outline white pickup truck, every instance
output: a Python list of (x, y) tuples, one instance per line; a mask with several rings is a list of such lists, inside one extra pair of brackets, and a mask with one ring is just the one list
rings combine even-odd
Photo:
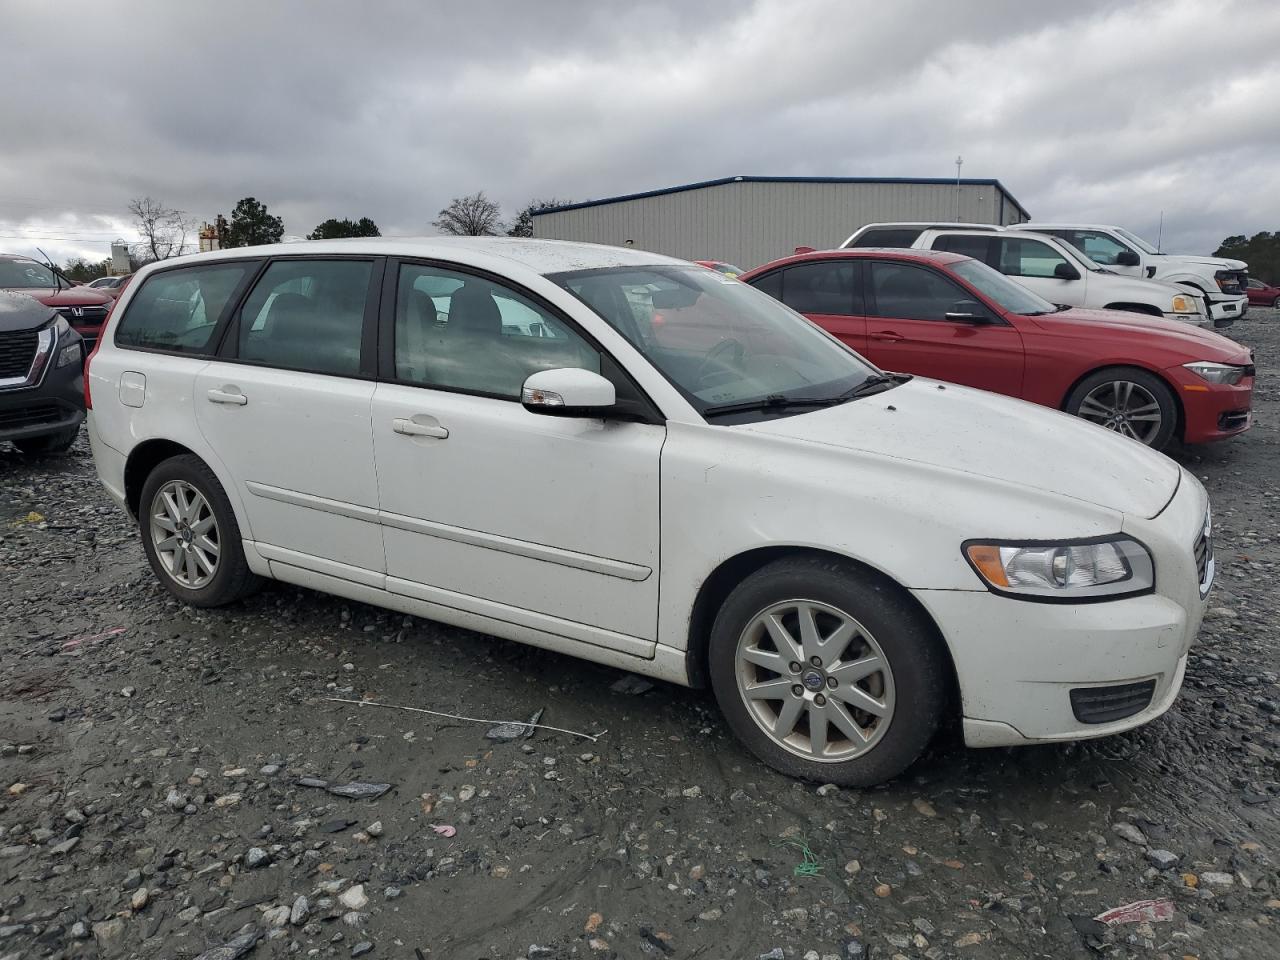
[(1179, 286), (1161, 281), (1122, 275), (1100, 266), (1063, 240), (1050, 235), (1007, 229), (997, 231), (924, 229), (911, 245), (918, 249), (943, 250), (971, 257), (985, 263), (1053, 303), (1086, 308), (1130, 311), (1201, 326), (1209, 326), (1203, 299)]
[(1032, 222), (1017, 225), (1015, 229), (1050, 234), (1070, 244), (1094, 262), (1116, 272), (1180, 285), (1205, 298), (1210, 316), (1216, 326), (1227, 326), (1247, 313), (1247, 263), (1238, 260), (1199, 256), (1162, 254), (1152, 245), (1121, 227), (1106, 225)]

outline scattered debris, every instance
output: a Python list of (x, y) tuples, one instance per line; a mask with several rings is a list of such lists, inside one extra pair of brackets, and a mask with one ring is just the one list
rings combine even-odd
[(261, 938), (262, 934), (255, 927), (244, 931), (225, 944), (206, 951), (197, 956), (194, 960), (237, 960), (253, 949)]
[(783, 841), (782, 845), (793, 847), (799, 850), (802, 855), (802, 862), (793, 868), (793, 876), (798, 877), (818, 877), (822, 875), (823, 866), (804, 839)]
[(1163, 898), (1156, 900), (1147, 900), (1137, 901), (1110, 909), (1094, 917), (1095, 921), (1110, 926), (1130, 923), (1168, 921), (1172, 920), (1174, 915), (1174, 906), (1171, 900)]
[(435, 824), (430, 827), (436, 834), (445, 838), (452, 838), (456, 836), (457, 831), (454, 826), (445, 824)]
[(522, 738), (527, 739), (532, 736), (545, 710), (541, 708), (535, 712), (527, 723), (520, 723), (512, 722), (499, 724), (492, 727), (485, 734), (486, 738), (501, 742), (507, 742)]
[(335, 783), (320, 778), (310, 777), (303, 777), (294, 782), (299, 786), (323, 789), (334, 795), (350, 799), (376, 799), (392, 789), (394, 785), (389, 783), (377, 783), (359, 782)]
[(636, 696), (642, 695), (654, 689), (653, 683), (635, 674), (627, 674), (609, 686), (612, 692)]

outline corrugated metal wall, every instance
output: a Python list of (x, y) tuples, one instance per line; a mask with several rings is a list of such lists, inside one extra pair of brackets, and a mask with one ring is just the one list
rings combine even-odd
[[(800, 244), (820, 249), (837, 247), (858, 227), (875, 221), (955, 220), (956, 186), (943, 184), (768, 182), (742, 181), (534, 216), (534, 236), (620, 245), (631, 239), (633, 247), (688, 259), (720, 259), (748, 268), (792, 253)], [(1001, 223), (1018, 223), (1018, 208), (993, 185), (960, 185), (960, 221)]]

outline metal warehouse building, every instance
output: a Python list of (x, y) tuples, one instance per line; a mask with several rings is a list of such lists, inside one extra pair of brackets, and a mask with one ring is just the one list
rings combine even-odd
[(997, 179), (842, 178), (738, 176), (549, 208), (533, 214), (533, 236), (631, 246), (687, 259), (719, 259), (748, 268), (788, 254), (801, 245), (822, 249), (839, 246), (858, 226), (881, 221), (953, 221), (1010, 224), (1029, 220), (1029, 214)]

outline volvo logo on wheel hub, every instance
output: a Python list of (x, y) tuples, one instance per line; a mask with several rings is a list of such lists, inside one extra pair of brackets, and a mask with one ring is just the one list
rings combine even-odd
[(824, 683), (824, 679), (821, 673), (815, 670), (805, 672), (802, 677), (802, 682), (806, 688), (812, 691), (822, 690)]

